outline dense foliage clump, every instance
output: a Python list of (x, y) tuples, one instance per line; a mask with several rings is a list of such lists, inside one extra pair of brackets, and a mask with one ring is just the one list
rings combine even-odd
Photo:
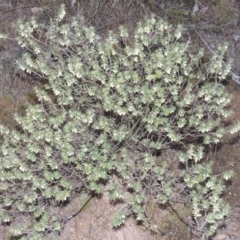
[[(57, 17), (47, 26), (38, 23), (33, 19), (19, 23), (19, 34), (16, 40), (25, 52), (16, 62), (20, 69), (40, 78), (45, 82), (44, 87), (35, 89), (39, 103), (28, 107), (24, 116), (14, 116), (20, 127), (13, 130), (1, 126), (0, 130), (3, 139), (1, 149), (0, 176), (1, 206), (0, 217), (3, 222), (11, 222), (11, 233), (24, 239), (42, 239), (49, 235), (54, 238), (54, 233), (60, 230), (62, 219), (46, 210), (52, 202), (61, 203), (71, 198), (71, 194), (84, 188), (95, 195), (109, 190), (111, 202), (120, 199), (126, 203), (126, 208), (117, 213), (113, 225), (120, 226), (131, 213), (140, 221), (146, 222), (144, 210), (149, 200), (162, 204), (180, 198), (191, 205), (193, 217), (193, 227), (207, 235), (213, 235), (220, 221), (228, 212), (228, 207), (220, 197), (224, 189), (223, 181), (213, 175), (210, 163), (201, 163), (206, 145), (218, 142), (224, 132), (221, 127), (221, 119), (231, 113), (225, 109), (230, 100), (221, 82), (229, 72), (230, 67), (223, 64), (225, 46), (219, 48), (219, 52), (203, 66), (199, 63), (204, 53), (193, 54), (187, 53), (188, 43), (181, 41), (181, 27), (174, 28), (164, 21), (153, 16), (138, 25), (132, 39), (124, 27), (120, 26), (117, 34), (110, 32), (106, 39), (100, 41), (93, 28), (80, 23), (73, 17), (69, 23), (63, 22), (65, 8), (61, 8)], [(227, 179), (231, 176), (231, 172), (225, 172), (222, 177)], [(44, 41), (40, 41), (36, 36), (44, 35)], [(167, 157), (170, 150), (174, 153), (174, 157)], [(19, 221), (22, 217), (27, 221)]]

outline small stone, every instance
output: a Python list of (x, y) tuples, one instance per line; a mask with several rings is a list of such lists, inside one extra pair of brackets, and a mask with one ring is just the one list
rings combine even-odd
[(227, 240), (228, 239), (228, 235), (224, 233), (220, 233), (216, 235), (213, 239), (214, 240)]
[(234, 41), (238, 41), (240, 39), (240, 35), (234, 35)]

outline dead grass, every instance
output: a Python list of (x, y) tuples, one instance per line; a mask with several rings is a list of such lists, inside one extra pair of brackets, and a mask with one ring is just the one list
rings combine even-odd
[(235, 17), (234, 5), (235, 1), (233, 0), (217, 0), (215, 4), (211, 4), (212, 8), (212, 16), (217, 26), (218, 25), (225, 24), (231, 22), (235, 19), (236, 15)]

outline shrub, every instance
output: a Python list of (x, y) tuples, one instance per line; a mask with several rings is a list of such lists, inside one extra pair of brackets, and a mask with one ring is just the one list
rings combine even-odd
[[(33, 19), (19, 23), (19, 34), (16, 41), (26, 51), (17, 62), (20, 69), (43, 79), (46, 83), (43, 88), (35, 88), (38, 103), (29, 106), (24, 116), (14, 115), (19, 127), (13, 131), (1, 125), (0, 131), (3, 138), (1, 149), (1, 180), (0, 184), (2, 209), (0, 217), (3, 222), (11, 222), (11, 231), (14, 236), (19, 236), (23, 239), (46, 239), (48, 232), (54, 238), (54, 233), (61, 229), (61, 220), (58, 215), (50, 214), (47, 210), (51, 202), (61, 203), (70, 199), (73, 192), (83, 188), (94, 194), (100, 194), (107, 189), (110, 193), (110, 200), (114, 202), (120, 199), (126, 203), (126, 208), (117, 213), (113, 223), (114, 227), (120, 226), (131, 213), (140, 221), (145, 222), (144, 207), (150, 198), (159, 203), (164, 204), (174, 199), (180, 194), (182, 199), (190, 204), (196, 229), (201, 230), (202, 234), (212, 235), (216, 229), (220, 220), (227, 215), (228, 209), (220, 197), (224, 188), (221, 177), (217, 178), (213, 175), (210, 164), (201, 162), (206, 145), (218, 142), (224, 132), (221, 127), (221, 119), (231, 113), (225, 108), (231, 99), (220, 82), (229, 72), (230, 66), (224, 67), (223, 61), (225, 46), (219, 48), (219, 52), (202, 68), (198, 68), (203, 52), (194, 55), (187, 52), (188, 44), (181, 41), (181, 27), (174, 28), (164, 21), (153, 16), (137, 26), (134, 39), (130, 39), (126, 29), (120, 25), (118, 35), (110, 32), (104, 41), (98, 41), (93, 27), (80, 24), (75, 17), (67, 23), (62, 22), (65, 12), (62, 6), (57, 17), (47, 26), (40, 25)], [(170, 148), (176, 152), (175, 171), (170, 166), (170, 161), (161, 158)], [(45, 36), (46, 42), (41, 42), (35, 38), (36, 32)], [(21, 217), (30, 220), (25, 222), (18, 223)], [(233, 173), (227, 172), (223, 176), (227, 178)]]

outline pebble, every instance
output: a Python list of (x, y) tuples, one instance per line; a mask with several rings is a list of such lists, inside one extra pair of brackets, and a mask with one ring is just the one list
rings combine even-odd
[(229, 238), (230, 237), (226, 234), (224, 233), (220, 233), (216, 235), (213, 239), (214, 240), (228, 240)]

